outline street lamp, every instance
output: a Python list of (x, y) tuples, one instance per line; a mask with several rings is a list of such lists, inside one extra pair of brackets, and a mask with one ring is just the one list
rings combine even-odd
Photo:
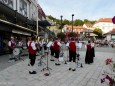
[(74, 14), (72, 14), (72, 33), (73, 31), (73, 18)]
[(61, 33), (62, 31), (62, 18), (63, 16), (61, 14), (60, 18), (61, 16)]

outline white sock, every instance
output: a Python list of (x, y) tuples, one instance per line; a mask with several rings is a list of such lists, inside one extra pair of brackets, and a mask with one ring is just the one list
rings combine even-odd
[(76, 69), (76, 63), (75, 62), (71, 62), (73, 63), (73, 69)]
[(30, 67), (29, 71), (32, 72), (33, 70), (32, 66), (28, 66)]
[(68, 62), (69, 64), (69, 68), (72, 68), (72, 62)]

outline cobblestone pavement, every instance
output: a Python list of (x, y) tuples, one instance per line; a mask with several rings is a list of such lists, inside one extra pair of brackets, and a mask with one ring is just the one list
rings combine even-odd
[[(48, 76), (44, 76), (44, 72), (45, 73), (49, 72), (47, 70), (43, 71), (41, 71), (45, 65), (39, 66), (38, 65), (38, 61), (36, 60), (35, 68), (37, 72), (37, 74), (35, 75), (30, 75), (28, 71), (29, 71), (29, 66), (27, 66), (28, 64), (28, 59), (26, 59), (23, 61), (21, 61), (1, 71), (0, 72), (0, 86), (108, 86), (105, 84), (101, 84), (100, 81), (103, 71), (103, 70), (107, 70), (107, 68), (104, 62), (106, 58), (110, 57), (111, 59), (112, 57), (114, 61), (115, 53), (111, 52), (100, 52), (96, 51), (96, 57), (94, 59), (94, 63), (92, 64), (86, 64), (84, 63), (85, 51), (80, 51), (80, 62), (83, 64), (83, 68), (77, 68), (76, 66), (76, 71), (69, 71), (68, 68), (68, 64), (64, 64), (62, 61), (60, 66), (55, 66), (55, 62), (53, 62), (49, 61), (49, 67), (53, 69), (49, 71), (52, 73)], [(46, 64), (47, 60), (46, 57), (45, 56), (43, 60)], [(67, 51), (64, 51), (64, 56), (67, 57)], [(37, 59), (41, 57), (39, 56), (37, 56)], [(50, 56), (47, 57), (50, 59)]]

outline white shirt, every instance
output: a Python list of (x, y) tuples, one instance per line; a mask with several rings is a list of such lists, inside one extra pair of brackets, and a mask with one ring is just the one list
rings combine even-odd
[(60, 42), (58, 40), (57, 44), (60, 46), (62, 46)]
[(11, 41), (7, 42), (9, 43), (8, 44), (9, 48), (11, 46), (11, 42), (12, 41), (12, 43), (16, 44), (13, 42), (15, 41), (13, 41), (11, 39)]
[(35, 50), (37, 49), (34, 41), (32, 41), (31, 45), (30, 45), (34, 51)]
[(29, 42), (27, 44), (29, 48), (29, 44), (30, 45), (34, 51), (35, 50), (37, 49), (34, 41), (32, 41), (31, 45), (30, 44), (31, 41), (27, 41)]
[(94, 47), (94, 43), (91, 43), (91, 47)]

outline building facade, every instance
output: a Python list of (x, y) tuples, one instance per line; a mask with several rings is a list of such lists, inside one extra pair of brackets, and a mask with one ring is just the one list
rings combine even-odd
[(36, 35), (37, 21), (36, 23), (37, 19), (37, 15), (38, 17), (38, 22), (39, 20), (38, 24), (39, 28), (38, 26), (38, 31), (43, 31), (41, 30), (46, 29), (46, 26), (49, 25), (50, 25), (45, 19), (45, 14), (40, 6), (37, 2), (37, 0), (0, 0), (0, 54), (6, 53), (8, 50), (8, 41), (9, 41), (11, 36), (15, 36), (14, 37), (17, 43), (19, 38), (20, 39), (21, 38), (26, 44), (26, 41), (27, 37), (32, 35)]
[(101, 29), (103, 32), (103, 34), (108, 32), (112, 30), (115, 26), (112, 22), (112, 18), (102, 18), (98, 20), (93, 26), (94, 29), (97, 28)]

